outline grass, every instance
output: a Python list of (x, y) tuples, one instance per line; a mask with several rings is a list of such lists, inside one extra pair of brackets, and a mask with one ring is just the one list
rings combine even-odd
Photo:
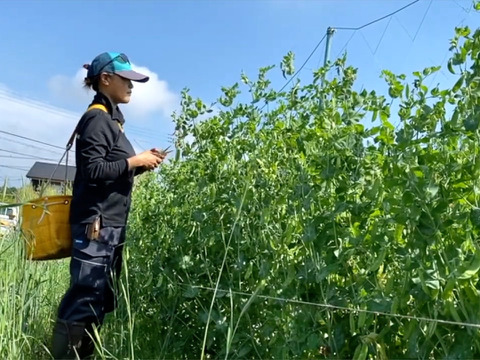
[[(58, 305), (68, 286), (69, 278), (69, 259), (42, 261), (30, 261), (25, 259), (20, 233), (13, 232), (0, 237), (0, 359), (52, 359), (49, 350), (51, 343), (51, 336)], [(135, 317), (129, 301), (129, 285), (124, 275), (120, 284), (122, 299), (117, 310), (106, 317), (105, 323), (100, 332), (95, 334), (97, 359), (129, 359), (142, 358), (142, 354), (135, 354), (140, 350), (135, 345), (136, 339), (143, 335), (133, 333), (136, 329), (134, 321)]]
[[(55, 309), (61, 295), (68, 284), (68, 264), (65, 260), (46, 262), (31, 262), (25, 259), (23, 240), (19, 231), (12, 231), (0, 236), (0, 357), (4, 359), (41, 359), (50, 357), (48, 350)], [(32, 188), (28, 186), (22, 188), (17, 192), (15, 202), (25, 202), (38, 196)], [(54, 189), (47, 189), (47, 193), (54, 193)]]
[(0, 357), (4, 359), (40, 359), (49, 358), (48, 348), (50, 344), (50, 336), (57, 305), (68, 284), (68, 262), (64, 260), (45, 262), (31, 262), (25, 259), (24, 252), (19, 233), (12, 232), (0, 237)]
[[(19, 230), (0, 235), (0, 359), (52, 359), (49, 351), (51, 344), (51, 335), (56, 316), (58, 305), (68, 286), (69, 280), (69, 259), (42, 261), (30, 261), (25, 258), (22, 234)], [(134, 359), (133, 332), (134, 325), (128, 301), (124, 301), (117, 312), (107, 317), (101, 333), (93, 334), (96, 338), (97, 352), (96, 359), (115, 359), (120, 355), (125, 355), (130, 359)], [(15, 202), (24, 203), (39, 196), (31, 187), (27, 186), (17, 190)], [(129, 292), (128, 282), (123, 281), (120, 285), (124, 292), (123, 298), (128, 300)], [(43, 195), (50, 195), (55, 194), (55, 189), (43, 189)]]
[[(0, 236), (0, 359), (51, 359), (50, 351), (52, 330), (56, 319), (57, 308), (69, 284), (69, 259), (42, 261), (29, 261), (25, 257), (22, 235), (18, 230)], [(159, 337), (164, 331), (165, 324), (142, 314), (142, 310), (131, 296), (132, 291), (128, 279), (136, 275), (128, 273), (129, 246), (124, 249), (124, 268), (119, 284), (121, 296), (118, 309), (105, 317), (105, 322), (100, 331), (93, 334), (96, 345), (95, 359), (153, 359), (168, 358), (171, 353), (172, 337), (180, 336), (177, 332), (165, 337)], [(37, 195), (32, 189), (24, 188), (17, 195), (16, 202), (26, 202)], [(176, 318), (174, 314), (171, 314), (169, 328), (176, 328), (173, 324)], [(232, 345), (232, 335), (227, 341)], [(210, 330), (206, 327), (204, 336)], [(53, 194), (50, 192), (43, 195)]]

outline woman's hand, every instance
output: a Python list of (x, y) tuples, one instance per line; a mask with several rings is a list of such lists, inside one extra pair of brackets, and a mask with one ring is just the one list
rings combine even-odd
[(152, 152), (163, 161), (167, 155), (167, 154), (171, 152), (172, 151), (166, 151), (168, 150), (168, 146), (167, 148), (163, 150), (155, 148), (151, 149)]
[(138, 167), (143, 167), (148, 170), (152, 170), (159, 166), (163, 161), (166, 155), (162, 155), (157, 149), (152, 149), (143, 152), (139, 154), (127, 159), (129, 170)]

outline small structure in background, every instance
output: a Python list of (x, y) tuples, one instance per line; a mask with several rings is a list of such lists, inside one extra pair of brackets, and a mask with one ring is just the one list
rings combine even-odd
[(16, 228), (18, 223), (19, 213), (19, 207), (10, 205), (5, 203), (0, 203), (0, 234), (5, 233)]
[(26, 177), (30, 179), (34, 189), (38, 189), (42, 184), (47, 183), (53, 187), (57, 187), (61, 190), (63, 190), (67, 184), (72, 183), (74, 179), (76, 170), (75, 166), (57, 165), (57, 164), (41, 162), (35, 162), (34, 164), (27, 174)]

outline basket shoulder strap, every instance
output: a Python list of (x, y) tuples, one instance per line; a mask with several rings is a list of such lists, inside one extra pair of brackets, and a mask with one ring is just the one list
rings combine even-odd
[[(68, 141), (66, 147), (68, 152), (71, 148), (75, 139), (76, 134), (78, 129), (78, 125), (77, 125)], [(105, 112), (109, 112), (108, 111), (105, 105), (101, 104), (94, 104), (90, 106), (89, 106), (87, 110), (85, 111), (87, 112), (94, 109), (99, 109)]]
[(88, 106), (87, 112), (93, 109), (99, 109), (105, 112), (109, 112), (108, 111), (105, 105), (101, 104), (94, 104), (89, 107)]
[[(60, 160), (57, 164), (52, 173), (47, 183), (47, 184), (50, 183), (51, 179), (52, 179), (55, 172), (61, 163), (64, 157), (66, 156), (65, 177), (65, 183), (67, 182), (68, 168), (68, 155), (69, 151), (73, 145), (77, 132), (79, 125), (79, 123), (78, 123), (69, 139), (67, 144), (66, 145), (66, 149)], [(105, 112), (108, 112), (107, 108), (104, 105), (100, 104), (93, 104), (88, 108), (86, 112), (87, 112), (93, 109), (99, 109)], [(66, 186), (64, 189), (64, 195), (66, 195)], [(43, 190), (41, 190), (40, 194), (42, 195), (43, 194)]]

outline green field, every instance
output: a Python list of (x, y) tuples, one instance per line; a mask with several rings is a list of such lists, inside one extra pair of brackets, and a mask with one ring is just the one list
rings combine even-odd
[[(452, 88), (426, 87), (440, 67), (430, 67), (407, 76), (384, 71), (382, 75), (389, 87), (388, 96), (368, 89), (356, 90), (356, 72), (343, 57), (332, 64), (329, 78), (325, 78), (327, 67), (314, 71), (312, 83), (293, 82), (288, 90), (276, 91), (267, 78), (271, 67), (261, 69), (254, 80), (242, 73), (241, 82), (225, 88), (213, 108), (183, 91), (180, 113), (174, 115), (176, 156), (156, 173), (142, 175), (135, 187), (132, 211), (129, 220), (125, 270), (121, 279), (122, 299), (119, 309), (107, 318), (97, 345), (97, 359), (285, 359), (465, 359), (480, 358), (480, 241), (480, 32), (458, 27), (452, 40), (452, 57), (447, 67), (456, 81)], [(35, 263), (23, 260), (21, 238), (16, 234), (0, 238), (0, 357), (7, 359), (46, 359), (56, 308), (68, 282), (68, 260)], [(293, 75), (293, 54), (286, 55), (280, 69), (287, 75)]]

